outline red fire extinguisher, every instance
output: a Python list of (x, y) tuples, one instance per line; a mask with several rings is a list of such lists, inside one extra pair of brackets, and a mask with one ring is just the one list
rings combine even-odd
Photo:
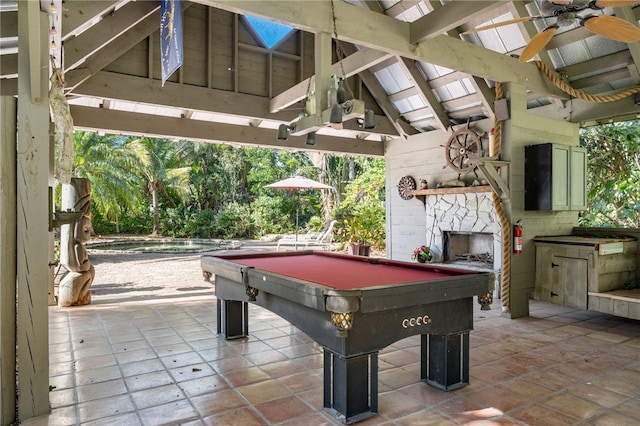
[(513, 225), (513, 253), (518, 254), (522, 253), (523, 241), (523, 230), (520, 219)]

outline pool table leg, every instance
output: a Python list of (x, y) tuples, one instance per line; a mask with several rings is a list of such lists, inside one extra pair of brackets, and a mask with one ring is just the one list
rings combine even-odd
[(362, 420), (377, 414), (378, 410), (378, 351), (351, 357), (345, 357), (325, 349), (324, 354), (324, 408), (334, 414), (342, 423), (348, 424)]
[(469, 384), (469, 332), (465, 332), (448, 335), (441, 335), (427, 334), (421, 335), (421, 380), (425, 381), (430, 385), (446, 391), (453, 390), (465, 386)]
[(231, 300), (217, 299), (217, 334), (223, 334), (226, 340), (240, 338), (248, 336), (248, 303), (243, 301)]

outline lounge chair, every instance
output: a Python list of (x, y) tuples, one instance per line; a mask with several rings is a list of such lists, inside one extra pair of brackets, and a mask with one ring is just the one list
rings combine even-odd
[(279, 240), (277, 244), (277, 251), (279, 251), (280, 247), (289, 246), (293, 246), (296, 251), (300, 247), (304, 249), (319, 247), (331, 251), (331, 246), (333, 239), (333, 230), (336, 220), (331, 220), (325, 224), (322, 230), (318, 233), (314, 233), (310, 235), (298, 235), (297, 239), (294, 237), (285, 237)]

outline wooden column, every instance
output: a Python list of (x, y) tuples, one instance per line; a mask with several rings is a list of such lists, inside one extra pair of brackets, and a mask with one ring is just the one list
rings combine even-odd
[(48, 263), (49, 241), (48, 229), (49, 213), (48, 209), (49, 141), (48, 81), (49, 77), (48, 16), (40, 11), (40, 2), (18, 1), (18, 88), (17, 177), (16, 220), (17, 240), (17, 350), (18, 376), (18, 421), (49, 413), (48, 316)]
[(16, 211), (16, 143), (17, 107), (15, 98), (8, 96), (0, 96), (0, 339), (1, 343), (0, 348), (0, 425), (15, 424), (16, 391), (15, 359), (16, 355)]

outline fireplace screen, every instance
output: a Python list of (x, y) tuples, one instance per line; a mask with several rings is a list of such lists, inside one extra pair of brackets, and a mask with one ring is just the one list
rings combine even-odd
[(494, 241), (493, 234), (489, 233), (444, 231), (443, 256), (445, 262), (465, 262), (480, 263), (493, 266), (494, 260)]

